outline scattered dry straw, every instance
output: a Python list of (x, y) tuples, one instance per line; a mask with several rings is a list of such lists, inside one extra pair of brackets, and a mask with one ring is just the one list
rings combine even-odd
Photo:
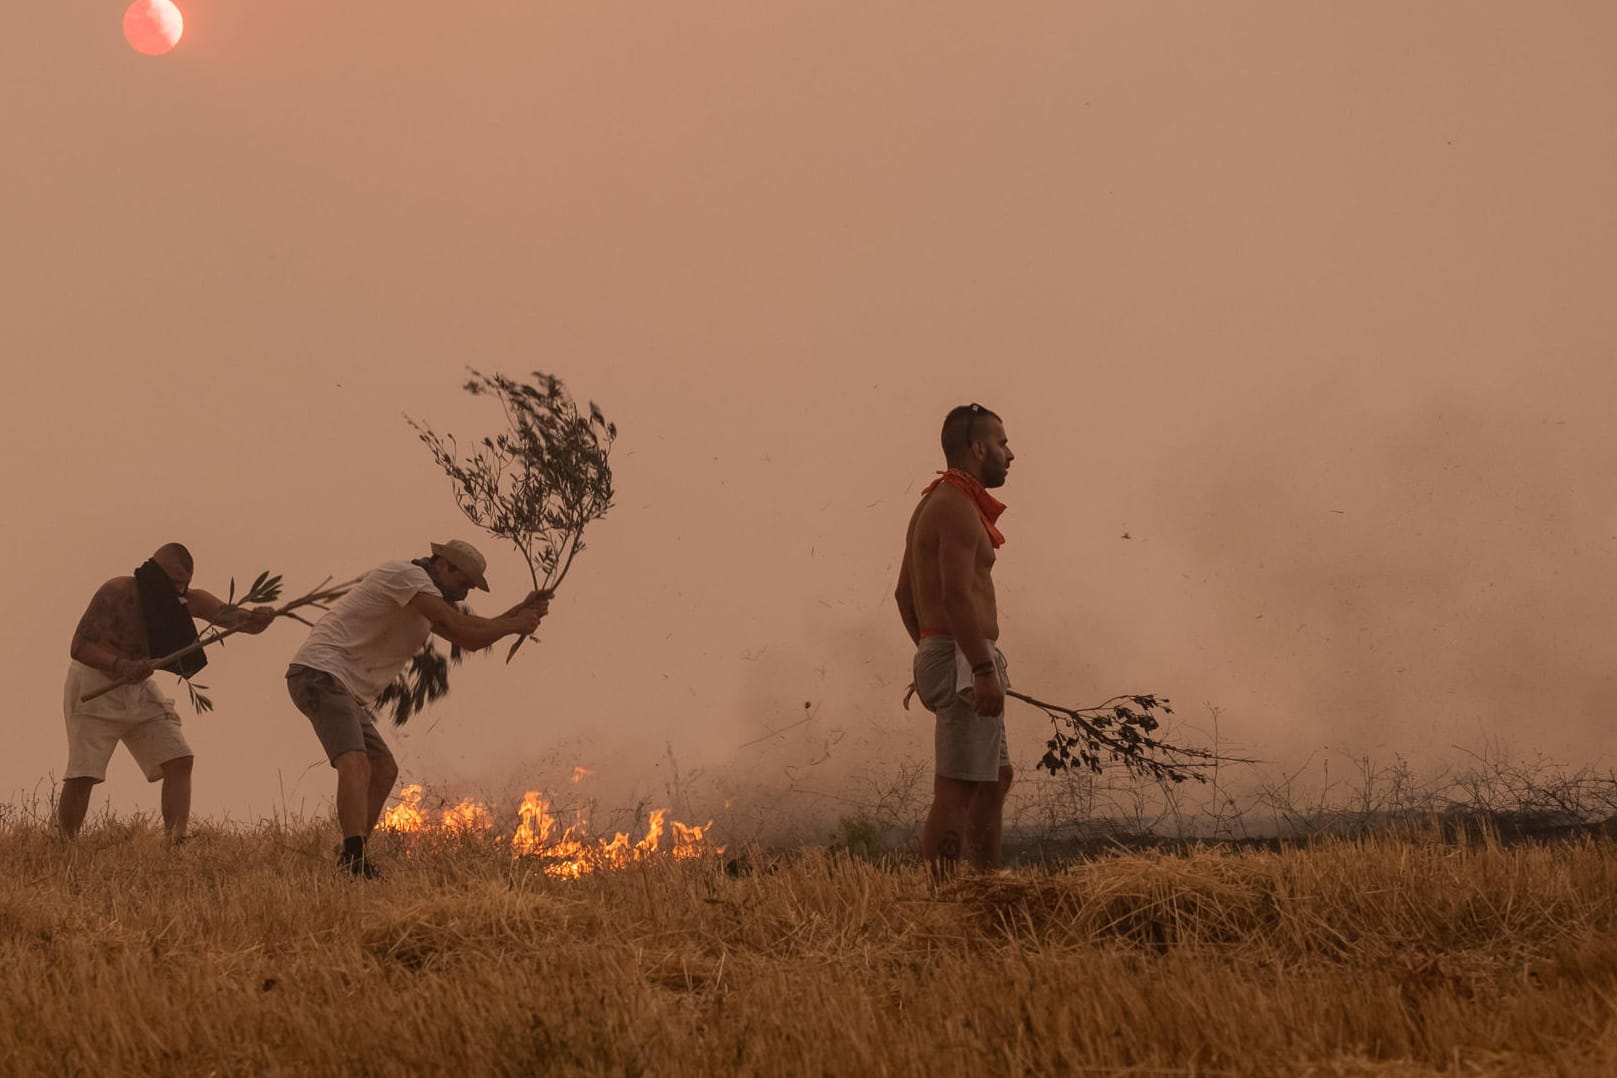
[(1326, 842), (1281, 852), (1200, 851), (1100, 858), (1054, 874), (968, 877), (937, 889), (917, 867), (885, 868), (809, 850), (734, 876), (720, 863), (642, 864), (578, 881), (555, 880), (490, 844), (445, 842), (390, 861), (388, 880), (358, 885), (330, 871), (330, 835), (318, 824), (209, 829), (175, 852), (146, 824), (103, 825), (68, 845), (33, 823), (0, 826), (0, 993), (0, 1051), (13, 1073), (498, 1074), (1398, 1074), (1558, 1075), (1617, 1073), (1617, 850), (1602, 840), (1538, 846), (1453, 845), (1433, 836)]

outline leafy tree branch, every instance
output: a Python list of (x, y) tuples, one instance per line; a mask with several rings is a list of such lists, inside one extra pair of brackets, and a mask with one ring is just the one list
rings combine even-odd
[[(506, 429), (463, 446), (453, 434), (440, 434), (426, 423), (405, 416), (450, 482), (455, 503), (469, 522), (513, 547), (528, 568), (534, 590), (549, 596), (560, 586), (585, 544), (585, 528), (611, 510), (614, 494), (610, 455), (618, 431), (593, 401), (581, 409), (557, 376), (535, 371), (528, 382), (469, 369), (471, 377), (462, 386), (470, 395), (495, 399), (501, 409)], [(429, 642), (383, 695), (393, 708), (396, 725), (448, 691), (448, 668), (462, 658), (457, 647), (446, 657)], [(506, 654), (508, 663), (528, 637), (517, 637)]]

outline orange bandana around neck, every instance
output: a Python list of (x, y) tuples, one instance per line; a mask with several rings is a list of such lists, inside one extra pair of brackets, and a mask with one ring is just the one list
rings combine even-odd
[(993, 547), (997, 549), (1005, 542), (1005, 538), (996, 526), (996, 521), (1007, 507), (991, 495), (979, 480), (960, 469), (951, 468), (938, 473), (939, 478), (932, 481), (921, 493), (924, 498), (941, 484), (946, 482), (963, 493), (974, 502)]

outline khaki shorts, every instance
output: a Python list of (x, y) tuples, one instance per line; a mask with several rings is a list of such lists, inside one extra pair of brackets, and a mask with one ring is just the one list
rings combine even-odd
[[(1010, 767), (1003, 715), (983, 716), (975, 714), (970, 667), (950, 636), (931, 636), (922, 638), (913, 662), (914, 685), (920, 702), (935, 714), (935, 742), (936, 774), (943, 777), (976, 782), (998, 781), (1001, 768)], [(1009, 688), (1006, 659), (995, 645), (994, 659), (1001, 686)]]
[(68, 743), (68, 763), (64, 779), (88, 778), (98, 783), (105, 780), (108, 762), (120, 741), (126, 746), (149, 782), (161, 780), (163, 765), (173, 760), (194, 755), (186, 740), (172, 699), (164, 695), (151, 678), (121, 686), (87, 703), (80, 698), (113, 682), (107, 675), (75, 660), (70, 663), (64, 690), (64, 714)]
[(288, 691), (295, 705), (310, 721), (333, 767), (337, 756), (359, 750), (372, 757), (392, 756), (375, 725), (374, 717), (368, 708), (351, 694), (335, 676), (327, 672), (298, 664), (291, 664), (286, 673)]

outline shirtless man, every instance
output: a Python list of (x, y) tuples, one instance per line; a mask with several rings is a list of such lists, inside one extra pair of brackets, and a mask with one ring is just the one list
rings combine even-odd
[[(190, 587), (194, 566), (192, 555), (182, 544), (170, 542), (159, 548), (133, 575), (112, 578), (98, 589), (78, 624), (70, 646), (71, 659), (63, 697), (70, 756), (57, 811), (61, 830), (70, 838), (78, 833), (87, 811), (93, 786), (105, 780), (106, 766), (118, 742), (125, 744), (150, 782), (162, 781), (160, 803), (166, 834), (174, 840), (184, 839), (190, 810), (193, 754), (185, 739), (174, 703), (150, 679), (154, 670), (152, 636), (153, 625), (195, 639), (193, 619), (250, 633), (262, 633), (275, 618), (274, 608), (265, 606), (248, 611), (228, 606), (211, 593)], [(110, 685), (118, 687), (87, 702), (81, 697)]]
[(1003, 484), (1013, 458), (1001, 418), (979, 404), (953, 408), (944, 421), (941, 440), (948, 469), (926, 489), (909, 523), (896, 597), (904, 627), (917, 647), (913, 668), (916, 696), (935, 716), (936, 770), (933, 801), (923, 829), (922, 854), (937, 876), (955, 871), (963, 848), (975, 869), (996, 869), (1000, 866), (1003, 804), (1013, 776), (1005, 740), (1003, 712), (1007, 680), (1005, 660), (998, 648), (999, 626), (991, 573), (1002, 537), (994, 523), (1005, 507), (987, 493)]
[(337, 776), (336, 810), (344, 842), (338, 856), (339, 869), (367, 880), (381, 875), (368, 858), (366, 840), (378, 821), (398, 774), (398, 765), (377, 729), (371, 706), (433, 634), (469, 650), (485, 649), (506, 635), (531, 634), (548, 611), (548, 594), (536, 591), (498, 617), (486, 618), (464, 612), (457, 606), (473, 587), (488, 592), (483, 555), (467, 541), (432, 543), (429, 557), (381, 563), (319, 619), (287, 669), (287, 687), (293, 703), (309, 720)]

